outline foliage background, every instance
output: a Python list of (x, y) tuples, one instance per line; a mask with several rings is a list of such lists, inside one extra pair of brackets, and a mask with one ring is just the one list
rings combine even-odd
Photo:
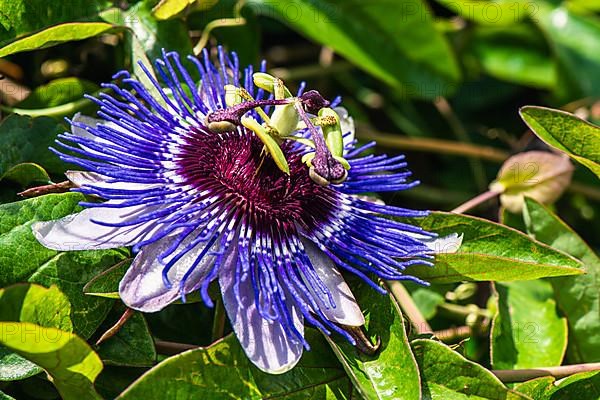
[[(548, 208), (528, 199), (521, 214), (508, 213), (495, 198), (468, 212), (486, 220), (437, 213), (419, 223), (437, 232), (465, 231), (465, 245), (458, 256), (441, 255), (431, 288), (405, 286), (442, 343), (404, 320), (400, 308), (408, 297), (382, 298), (355, 282), (354, 289), (367, 315), (369, 336), (381, 336), (384, 352), (369, 358), (334, 338), (330, 344), (315, 331), (308, 332), (314, 347), (294, 370), (278, 378), (265, 375), (249, 365), (234, 337), (228, 336), (210, 347), (166, 358), (187, 348), (212, 344), (214, 311), (197, 304), (174, 305), (157, 314), (135, 314), (114, 337), (96, 347), (95, 342), (125, 311), (113, 292), (131, 257), (129, 249), (60, 253), (40, 247), (28, 229), (33, 221), (57, 218), (78, 210), (79, 194), (55, 194), (24, 200), (16, 193), (35, 186), (62, 181), (66, 166), (47, 150), (75, 112), (94, 113), (94, 106), (81, 95), (95, 92), (121, 68), (139, 72), (136, 62), (155, 59), (163, 48), (186, 54), (220, 44), (239, 53), (242, 65), (267, 60), (270, 71), (294, 88), (303, 80), (331, 99), (340, 94), (357, 123), (357, 136), (362, 141), (377, 139), (379, 151), (405, 154), (415, 177), (423, 183), (415, 189), (382, 197), (388, 203), (421, 209), (450, 210), (488, 189), (503, 162), (513, 154), (550, 148), (526, 127), (517, 110), (529, 103), (564, 110), (597, 124), (600, 120), (600, 2), (593, 0), (453, 0), (381, 0), (366, 2), (355, 0), (249, 0), (237, 3), (228, 0), (103, 1), (0, 0), (0, 111), (0, 287), (0, 379), (0, 399), (107, 398), (211, 398), (370, 398), (472, 398), (600, 399), (600, 373), (582, 372), (556, 384), (551, 376), (516, 385), (502, 383), (488, 371), (600, 362), (599, 258), (593, 253), (599, 245), (600, 190), (596, 174), (579, 164), (564, 195)], [(577, 119), (549, 123), (557, 114), (547, 113), (537, 119), (555, 135), (570, 134), (575, 143), (591, 138), (581, 156), (598, 166), (600, 134)], [(516, 164), (515, 188), (530, 179), (526, 164)], [(540, 279), (573, 273), (569, 268), (585, 268), (587, 275)], [(528, 237), (487, 221), (501, 222), (528, 233)], [(532, 157), (535, 178), (544, 165)]]

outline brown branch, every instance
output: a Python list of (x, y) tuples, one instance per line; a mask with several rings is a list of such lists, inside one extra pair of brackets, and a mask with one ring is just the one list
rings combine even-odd
[(433, 332), (432, 329), (417, 307), (409, 293), (400, 281), (386, 281), (390, 291), (399, 304), (402, 310), (407, 316), (418, 334), (424, 334)]
[(491, 372), (498, 377), (501, 381), (506, 383), (513, 382), (523, 382), (532, 379), (547, 376), (551, 376), (557, 378), (561, 378), (572, 375), (577, 373), (595, 371), (600, 370), (600, 363), (589, 363), (587, 364), (581, 364), (553, 367), (544, 367), (531, 369), (509, 370), (492, 370)]

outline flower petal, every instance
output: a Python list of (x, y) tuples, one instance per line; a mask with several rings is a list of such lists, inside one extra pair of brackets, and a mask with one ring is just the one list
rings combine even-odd
[[(104, 249), (127, 246), (142, 239), (152, 232), (156, 225), (154, 221), (123, 227), (111, 227), (98, 224), (91, 221), (100, 221), (108, 223), (117, 223), (136, 218), (142, 213), (148, 211), (148, 206), (131, 206), (118, 208), (93, 207), (57, 220), (41, 222), (37, 222), (32, 225), (32, 230), (37, 240), (47, 248), (64, 251), (79, 250)], [(112, 204), (111, 200), (107, 204)]]
[[(331, 259), (317, 248), (314, 244), (304, 239), (303, 243), (306, 253), (309, 257), (314, 268), (318, 276), (330, 291), (336, 306), (332, 308), (328, 301), (321, 295), (313, 293), (313, 297), (320, 309), (329, 320), (341, 324), (351, 326), (361, 326), (365, 324), (364, 316), (345, 280)], [(306, 285), (310, 288), (312, 286)]]
[(65, 172), (66, 177), (77, 186), (80, 187), (85, 185), (97, 188), (106, 188), (126, 190), (145, 190), (155, 188), (159, 186), (158, 184), (150, 184), (136, 183), (124, 181), (118, 181), (114, 178), (108, 177), (94, 172), (69, 170)]
[[(291, 339), (280, 322), (267, 320), (260, 315), (256, 307), (253, 287), (249, 277), (239, 282), (239, 302), (235, 294), (234, 285), (236, 278), (237, 251), (231, 251), (219, 272), (219, 281), (222, 293), (224, 305), (235, 333), (248, 358), (262, 371), (273, 374), (281, 374), (293, 368), (299, 360), (303, 351), (302, 343)], [(302, 316), (294, 306), (290, 305), (290, 310), (296, 329), (303, 334), (304, 330)]]
[(403, 232), (408, 236), (412, 237), (419, 240), (436, 254), (445, 253), (456, 253), (462, 244), (463, 238), (463, 234), (453, 233), (443, 237), (431, 237), (412, 232)]
[[(159, 311), (180, 297), (180, 282), (184, 275), (194, 263), (205, 247), (203, 242), (189, 251), (170, 268), (168, 275), (171, 287), (165, 285), (162, 274), (165, 265), (159, 262), (160, 255), (171, 246), (177, 238), (176, 234), (161, 239), (152, 244), (145, 246), (136, 257), (120, 283), (119, 290), (120, 297), (128, 307), (145, 312), (154, 312)], [(206, 255), (194, 269), (192, 273), (187, 279), (183, 289), (186, 294), (197, 289), (208, 272), (215, 256)], [(182, 242), (177, 249), (180, 250), (187, 246), (195, 236), (190, 234), (190, 237)], [(172, 256), (165, 258), (165, 264), (169, 262), (179, 251), (174, 251)]]

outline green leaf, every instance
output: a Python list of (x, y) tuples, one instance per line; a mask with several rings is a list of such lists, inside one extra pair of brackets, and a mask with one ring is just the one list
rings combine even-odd
[(402, 283), (409, 292), (419, 310), (425, 319), (428, 320), (434, 317), (437, 313), (438, 306), (444, 303), (445, 299), (443, 295), (449, 288), (444, 285), (438, 285), (434, 287), (424, 287), (421, 285), (408, 281)]
[(107, 269), (94, 277), (83, 287), (83, 292), (88, 295), (117, 299), (119, 298), (118, 287), (119, 289), (119, 284), (125, 273), (131, 264), (132, 259), (126, 259), (116, 264), (112, 267)]
[(44, 168), (37, 164), (33, 163), (20, 163), (8, 169), (4, 174), (0, 176), (0, 181), (6, 180), (18, 183), (23, 189), (36, 183), (43, 184), (47, 184), (51, 183), (50, 177)]
[(2, 148), (2, 156), (0, 159), (0, 176), (4, 175), (10, 169), (18, 164), (26, 162), (34, 162), (39, 164), (45, 168), (50, 174), (62, 174), (65, 170), (65, 164), (47, 148), (53, 145), (57, 135), (64, 132), (64, 127), (51, 118), (45, 117), (34, 118), (17, 115), (10, 115), (0, 123), (0, 148)]
[[(144, 318), (141, 314), (136, 312), (130, 318), (115, 335), (101, 344), (98, 350), (98, 353), (102, 360), (108, 365), (130, 366), (135, 367), (151, 366), (155, 363), (157, 355), (154, 346), (154, 342)], [(108, 317), (106, 321), (116, 322), (126, 308), (120, 307)]]
[(554, 52), (560, 64), (559, 75), (560, 80), (557, 89), (568, 92), (567, 97), (575, 99), (588, 96), (593, 97), (600, 97), (600, 76), (597, 72), (600, 67), (600, 43), (597, 39), (600, 35), (600, 20), (592, 16), (583, 16), (575, 14), (562, 5), (557, 7), (549, 1), (536, 1), (533, 6), (537, 9), (532, 19), (542, 30)]
[(40, 32), (29, 35), (18, 39), (8, 44), (0, 49), (0, 57), (4, 57), (8, 55), (26, 51), (37, 50), (57, 45), (58, 44), (71, 41), (86, 39), (92, 37), (108, 32), (114, 28), (112, 25), (100, 22), (79, 22), (75, 23), (65, 23), (48, 28)]
[(73, 0), (66, 2), (59, 1), (49, 2), (45, 0), (0, 0), (0, 33), (0, 42), (59, 23), (85, 19), (90, 19), (94, 18), (98, 11), (107, 6), (107, 1), (103, 0)]
[(1, 391), (0, 392), (0, 400), (15, 400), (14, 398), (8, 395)]
[[(126, 11), (122, 11), (118, 9), (111, 9), (106, 11), (101, 15), (104, 20), (113, 24), (125, 27), (132, 31), (148, 57), (151, 60), (162, 57), (162, 50), (169, 51), (176, 51), (183, 57), (192, 53), (192, 46), (185, 23), (179, 20), (158, 21), (152, 14), (150, 2), (144, 1), (136, 4)], [(136, 58), (131, 64), (138, 62)], [(186, 60), (182, 60), (185, 66)]]
[(37, 109), (58, 106), (82, 98), (84, 94), (96, 92), (99, 88), (95, 83), (78, 78), (72, 77), (54, 79), (47, 84), (36, 87), (27, 98), (17, 104), (16, 107), (24, 109)]
[(360, 352), (343, 338), (329, 339), (330, 344), (353, 382), (356, 389), (364, 399), (420, 399), (419, 373), (406, 336), (402, 314), (398, 305), (391, 295), (381, 295), (364, 282), (355, 279), (352, 290), (365, 315), (367, 335), (374, 344), (380, 337), (381, 345), (379, 350), (375, 355), (370, 356)]
[(421, 382), (423, 387), (424, 399), (440, 399), (449, 400), (476, 399), (505, 400), (526, 399), (528, 398), (507, 388), (489, 371), (478, 364), (468, 360), (445, 345), (432, 340), (419, 339), (412, 342), (413, 349), (421, 374)]
[(586, 243), (569, 227), (557, 216), (543, 206), (531, 199), (526, 199), (526, 206), (524, 210), (524, 218), (527, 226), (528, 232), (540, 241), (548, 244), (555, 248), (565, 251), (582, 261), (586, 274), (575, 277), (567, 277), (557, 278), (550, 281), (554, 288), (555, 298), (559, 308), (567, 318), (569, 329), (569, 341), (567, 353), (567, 358), (571, 363), (592, 362), (600, 362), (600, 293), (598, 289), (598, 283), (600, 279), (600, 259)]
[(399, 5), (389, 0), (380, 0), (365, 2), (358, 0), (305, 0), (297, 1), (292, 5), (285, 2), (276, 2), (265, 0), (251, 0), (246, 2), (248, 8), (259, 14), (276, 18), (318, 43), (329, 46), (359, 67), (372, 74), (395, 88), (403, 90), (406, 96), (425, 98), (434, 98), (441, 94), (445, 95), (460, 78), (460, 72), (450, 47), (441, 33), (435, 29), (431, 12), (425, 2), (418, 0), (408, 0)]
[(536, 400), (598, 400), (600, 392), (600, 371), (593, 371), (591, 372), (584, 372), (572, 375), (557, 382), (555, 377), (544, 377), (535, 379), (516, 385), (514, 389)]
[(235, 337), (231, 335), (206, 348), (199, 348), (168, 358), (146, 373), (119, 396), (120, 400), (152, 399), (158, 393), (164, 398), (181, 399), (192, 398), (218, 400), (241, 398), (245, 400), (257, 400), (267, 398), (298, 399), (348, 399), (351, 388), (348, 378), (323, 339), (315, 330), (307, 329), (306, 336), (311, 346), (311, 351), (305, 351), (299, 363), (289, 372), (279, 375), (272, 375), (261, 372), (250, 363)]
[(490, 221), (470, 216), (441, 212), (433, 212), (425, 218), (402, 219), (410, 223), (421, 226), (425, 230), (444, 236), (454, 233), (464, 234), (463, 243), (456, 253), (444, 253), (436, 254), (435, 267), (421, 266), (411, 266), (406, 269), (407, 274), (415, 275), (432, 283), (449, 283), (463, 281), (504, 281), (529, 280), (545, 277), (581, 274), (580, 262), (574, 258), (533, 239), (518, 231)]
[(545, 142), (549, 145), (565, 153), (588, 168), (598, 176), (600, 177), (600, 128), (571, 114), (566, 112), (542, 107), (527, 106), (520, 109), (520, 114), (531, 130)]
[(475, 1), (471, 0), (435, 0), (439, 3), (466, 19), (474, 21), (482, 25), (499, 26), (513, 25), (537, 10), (535, 3), (526, 1), (504, 0)]
[(80, 210), (78, 203), (84, 199), (83, 195), (76, 193), (65, 193), (48, 195), (18, 202), (0, 205), (0, 285), (26, 281), (46, 286), (57, 285), (68, 298), (72, 306), (71, 315), (75, 332), (86, 338), (92, 334), (106, 316), (112, 304), (111, 300), (90, 296), (83, 294), (83, 286), (96, 275), (127, 257), (127, 253), (121, 250), (102, 250), (63, 252), (47, 249), (36, 240), (31, 230), (32, 222), (56, 219)]
[(75, 335), (55, 328), (48, 328), (25, 322), (0, 322), (0, 343), (16, 352), (23, 357), (45, 369), (52, 378), (53, 382), (64, 400), (100, 399), (93, 386), (93, 382), (102, 369), (102, 364), (99, 358), (87, 344), (87, 343)]
[(161, 20), (169, 19), (174, 17), (180, 13), (187, 7), (191, 4), (197, 0), (162, 0), (153, 8), (152, 13), (156, 19)]
[(45, 327), (52, 327), (60, 329), (67, 332), (72, 332), (73, 326), (70, 317), (71, 306), (66, 296), (55, 286), (48, 288), (33, 284), (17, 284), (6, 288), (0, 289), (0, 321), (24, 322), (28, 322)]
[[(72, 332), (73, 328), (70, 318), (71, 305), (66, 297), (54, 286), (48, 289), (37, 285), (25, 284), (18, 284), (0, 290), (0, 321), (27, 322), (46, 327), (53, 327), (68, 332)], [(24, 379), (37, 374), (41, 372), (41, 368), (20, 356), (0, 346), (0, 381), (8, 381)]]
[(553, 298), (553, 291), (550, 283), (542, 280), (535, 281), (500, 283), (495, 284), (497, 295), (497, 311), (492, 321), (491, 336), (491, 352), (492, 364), (495, 369), (521, 369), (534, 368), (542, 366), (556, 366), (561, 365), (566, 348), (568, 331), (566, 319), (557, 316), (556, 303)]
[[(553, 89), (556, 84), (556, 63), (545, 43), (544, 37), (532, 26), (528, 24), (515, 24), (509, 29), (502, 27), (497, 27), (494, 23), (494, 27), (475, 27), (471, 45), (472, 52), (486, 73), (498, 79), (538, 88)], [(485, 3), (469, 1), (473, 6)], [(511, 0), (510, 4), (514, 6), (515, 2)]]

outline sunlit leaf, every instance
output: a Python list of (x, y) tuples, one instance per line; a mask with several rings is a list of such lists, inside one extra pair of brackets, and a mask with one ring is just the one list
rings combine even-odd
[(520, 115), (534, 133), (549, 145), (565, 153), (588, 168), (598, 176), (600, 177), (600, 128), (581, 119), (572, 114), (565, 112), (542, 107), (527, 106), (520, 109)]
[(127, 252), (120, 250), (100, 250), (59, 252), (45, 248), (35, 238), (31, 229), (32, 222), (57, 219), (82, 209), (77, 204), (85, 198), (79, 193), (64, 193), (47, 195), (18, 202), (0, 205), (0, 285), (26, 281), (46, 286), (57, 285), (68, 298), (72, 306), (71, 315), (75, 332), (86, 338), (91, 335), (106, 316), (112, 304), (110, 300), (83, 294), (83, 286), (96, 275), (127, 257)]
[(11, 54), (27, 51), (36, 50), (57, 45), (65, 42), (85, 39), (111, 31), (114, 27), (110, 24), (98, 22), (74, 22), (57, 25), (39, 32), (18, 39), (0, 48), (0, 57), (4, 57)]
[(539, 378), (522, 383), (515, 386), (515, 390), (529, 396), (533, 399), (538, 400), (597, 400), (600, 393), (600, 371), (593, 371), (591, 372), (584, 372), (572, 375), (564, 379), (558, 380), (553, 377), (545, 377)]
[(564, 251), (581, 260), (586, 274), (578, 276), (557, 278), (550, 280), (554, 288), (555, 298), (559, 308), (567, 318), (569, 329), (569, 343), (567, 357), (572, 363), (591, 362), (600, 362), (600, 292), (597, 287), (600, 277), (600, 259), (588, 245), (568, 226), (557, 216), (543, 206), (531, 199), (526, 199), (526, 206), (524, 210), (524, 217), (528, 231), (532, 235), (538, 240)]
[(506, 400), (527, 399), (527, 397), (507, 388), (489, 371), (478, 364), (468, 360), (445, 345), (432, 340), (419, 339), (412, 342), (414, 352), (421, 374), (421, 381), (424, 393), (429, 393), (425, 398), (451, 400), (473, 399)]
[(403, 318), (398, 303), (389, 295), (382, 295), (373, 290), (370, 286), (363, 282), (356, 281), (352, 286), (353, 293), (365, 316), (367, 336), (374, 343), (381, 339), (381, 345), (378, 352), (374, 355), (367, 355), (361, 352), (341, 337), (337, 340), (328, 340), (342, 364), (348, 373), (358, 392), (366, 399), (382, 399), (389, 398), (410, 400), (415, 399), (420, 399), (419, 375), (415, 360), (410, 348), (405, 331)]
[(102, 364), (97, 354), (89, 347), (87, 343), (75, 335), (55, 328), (48, 328), (25, 322), (0, 322), (0, 343), (14, 351), (23, 357), (45, 369), (52, 378), (53, 382), (64, 400), (101, 399), (93, 387), (93, 382), (102, 369)]
[(561, 317), (557, 314), (556, 303), (553, 298), (554, 294), (550, 283), (542, 280), (535, 281), (496, 283), (495, 287), (497, 292), (497, 312), (493, 319), (491, 331), (491, 350), (492, 364), (495, 369), (520, 369), (533, 368), (541, 366), (557, 366), (561, 364), (566, 349), (568, 332), (566, 319)]
[(436, 256), (435, 267), (411, 266), (406, 269), (408, 274), (414, 275), (433, 283), (449, 283), (463, 281), (504, 281), (529, 280), (544, 277), (581, 274), (579, 261), (540, 242), (534, 240), (522, 233), (502, 225), (476, 217), (442, 212), (432, 212), (428, 217), (422, 218), (406, 219), (411, 223), (442, 236), (458, 233), (464, 235), (462, 244), (457, 252), (445, 253), (443, 248)]
[(231, 335), (209, 347), (188, 351), (169, 358), (157, 365), (141, 377), (119, 396), (119, 400), (129, 400), (151, 398), (158, 392), (164, 398), (196, 398), (216, 400), (238, 398), (249, 400), (257, 400), (267, 398), (297, 399), (310, 398), (327, 400), (340, 399), (349, 399), (350, 384), (348, 378), (323, 339), (316, 331), (308, 329), (305, 335), (312, 347), (311, 351), (305, 351), (299, 363), (290, 371), (284, 374), (274, 376), (261, 372), (250, 363), (235, 337)]
[[(71, 307), (67, 298), (54, 286), (48, 289), (37, 285), (23, 284), (18, 284), (0, 290), (0, 321), (28, 322), (45, 327), (54, 327), (70, 333), (73, 328), (70, 317)], [(40, 367), (6, 348), (0, 346), (0, 381), (10, 381), (24, 379), (42, 372)]]

